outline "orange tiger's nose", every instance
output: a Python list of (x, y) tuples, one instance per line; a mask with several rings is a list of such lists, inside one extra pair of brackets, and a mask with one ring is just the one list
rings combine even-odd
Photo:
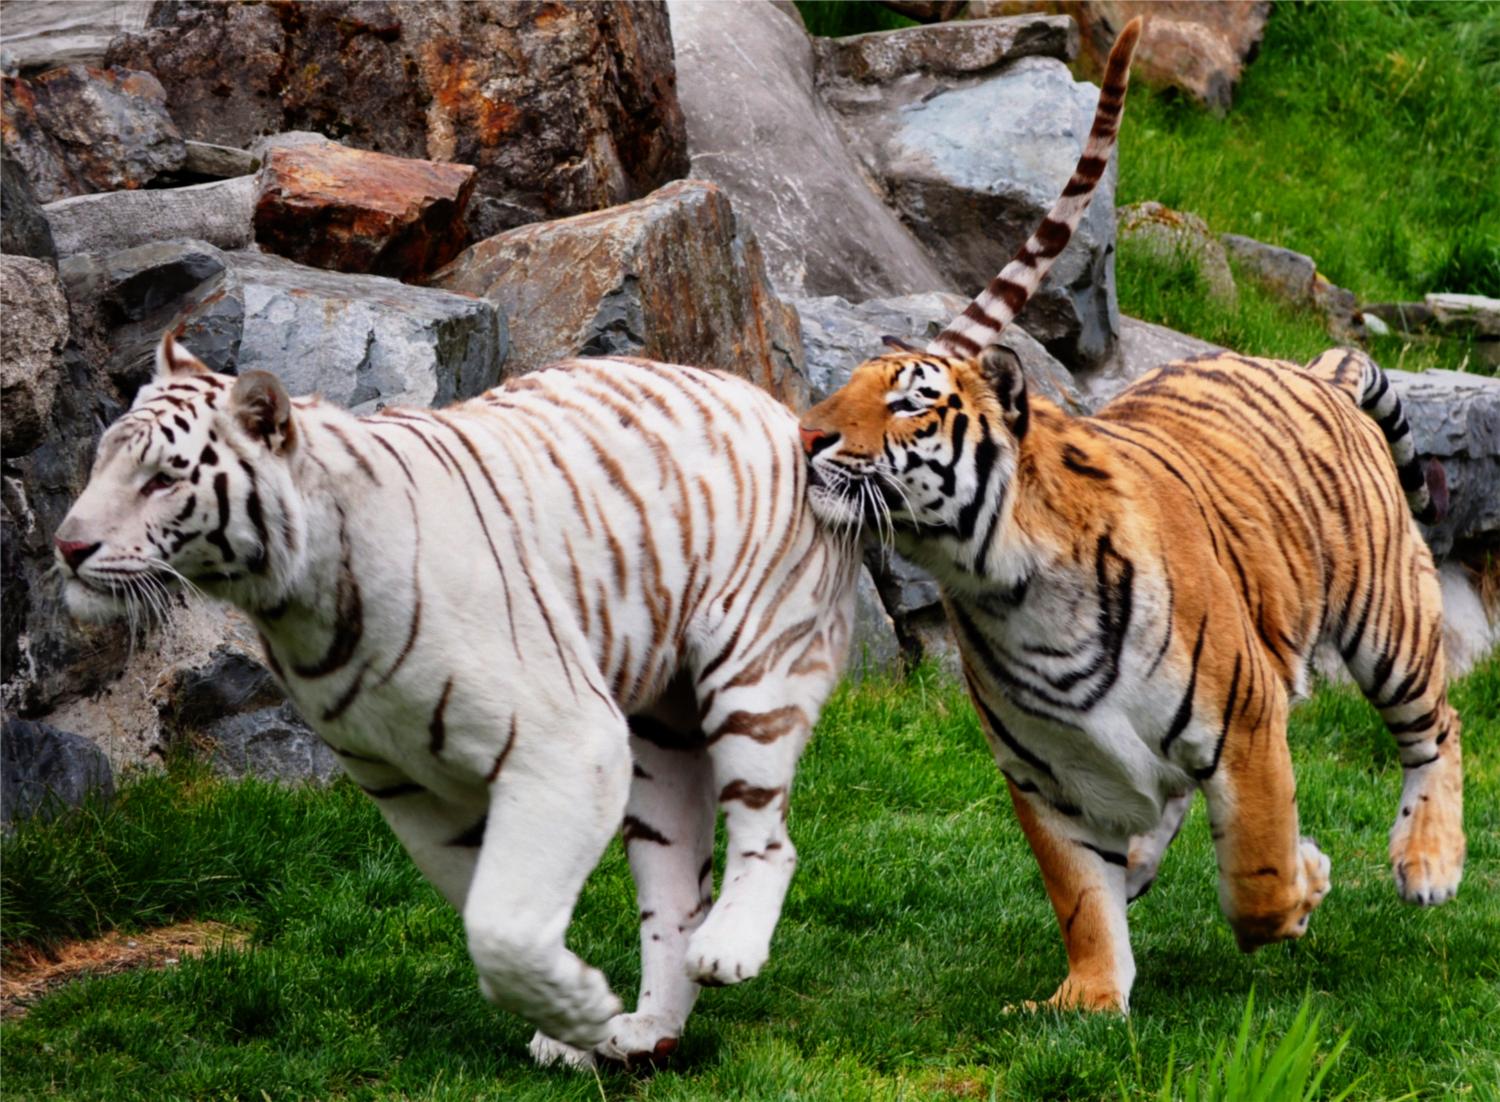
[(805, 453), (811, 458), (819, 451), (837, 441), (839, 435), (826, 433), (819, 429), (815, 429), (799, 426), (799, 432)]

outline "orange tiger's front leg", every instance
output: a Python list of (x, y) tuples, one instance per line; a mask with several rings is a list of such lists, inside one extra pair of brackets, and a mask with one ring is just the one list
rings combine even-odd
[(1126, 1011), (1135, 969), (1126, 920), (1126, 873), (1128, 838), (1098, 838), (1080, 822), (1063, 816), (1035, 794), (1024, 792), (1008, 781), (1008, 786), (1018, 818), (1039, 865), (1063, 938), (1069, 962), (1068, 976), (1047, 1003), (1057, 1008)]

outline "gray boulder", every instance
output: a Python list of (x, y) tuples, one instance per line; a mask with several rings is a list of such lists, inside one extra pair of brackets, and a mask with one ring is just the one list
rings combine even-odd
[(65, 4), (53, 0), (7, 0), (3, 10), (4, 18), (0, 28), (0, 47), (21, 71), (34, 72), (72, 65), (101, 66), (110, 41), (118, 34), (138, 30), (145, 25), (153, 0), (69, 0)]
[(361, 413), (389, 405), (442, 405), (483, 392), (498, 383), (507, 348), (503, 320), (492, 303), (374, 276), (333, 273), (253, 252), (224, 252), (200, 241), (148, 245), (115, 253), (70, 257), (60, 267), (74, 309), (93, 318), (109, 374), (130, 390), (149, 377), (155, 345), (164, 330), (185, 322), (185, 343), (213, 369), (233, 373), (256, 368), (272, 371), (296, 394), (316, 393)]
[[(991, 74), (957, 77), (917, 73), (877, 85), (850, 85), (829, 100), (839, 109), (852, 143), (904, 221), (938, 260), (944, 284), (974, 293), (987, 284), (1041, 222), (1071, 176), (1089, 133), (1098, 93), (1093, 85), (1074, 81), (1065, 64), (1053, 58), (1025, 56)], [(1111, 351), (1119, 329), (1114, 269), (1116, 167), (1113, 158), (1082, 224), (1019, 320), (1063, 363), (1074, 370), (1100, 365)]]
[(75, 66), (46, 72), (31, 80), (4, 77), (3, 120), (0, 124), (6, 146), (25, 168), (35, 195), (44, 202), (93, 192), (140, 188), (160, 175), (180, 169), (186, 156), (182, 138), (166, 111), (164, 90), (152, 74), (117, 68), (105, 70)]
[[(837, 296), (791, 299), (798, 312), (814, 400), (820, 400), (842, 386), (859, 363), (889, 351), (881, 343), (886, 334), (922, 345), (940, 332), (967, 305), (968, 299), (942, 292), (932, 293), (873, 299), (854, 305)], [(1025, 368), (1030, 386), (1073, 413), (1084, 412), (1084, 402), (1068, 371), (1019, 325), (1013, 325), (1002, 335), (1001, 344), (1015, 352)]]
[(895, 625), (868, 570), (861, 569), (857, 583), (855, 616), (846, 671), (846, 675), (857, 680), (875, 676), (898, 674), (906, 669), (910, 662), (897, 636)]
[(252, 242), (257, 177), (247, 176), (178, 188), (112, 192), (60, 200), (43, 207), (59, 256), (112, 251), (162, 241), (190, 238), (224, 249), (244, 248)]
[(772, 284), (784, 295), (841, 295), (853, 299), (933, 290), (946, 284), (931, 257), (891, 212), (868, 181), (858, 160), (847, 151), (838, 124), (815, 90), (815, 50), (792, 5), (669, 0), (679, 96), (686, 122), (692, 176), (719, 184), (761, 240)]
[(0, 330), (0, 403), (5, 411), (0, 423), (0, 451), (7, 457), (27, 454), (41, 442), (50, 420), (55, 396), (63, 375), (62, 355), (69, 333), (69, 312), (56, 272), (48, 261), (29, 257), (0, 255), (0, 303), (6, 320)]
[(1416, 374), (1389, 369), (1387, 376), (1402, 402), (1418, 453), (1442, 462), (1449, 492), (1449, 513), (1427, 531), (1428, 542), (1437, 558), (1477, 547), (1494, 547), (1500, 539), (1500, 379), (1436, 369)]
[(343, 772), (337, 756), (306, 724), (289, 703), (230, 716), (213, 723), (200, 733), (211, 744), (210, 761), (216, 773), (233, 778), (249, 776), (286, 783), (311, 782), (327, 784)]
[(46, 816), (64, 807), (79, 807), (90, 794), (114, 795), (114, 777), (109, 761), (101, 751), (85, 738), (41, 723), (7, 718), (0, 727), (0, 822), (9, 824), (41, 814)]
[(1077, 374), (1076, 378), (1086, 406), (1091, 411), (1096, 410), (1147, 371), (1167, 363), (1223, 352), (1223, 347), (1158, 325), (1122, 315), (1120, 336), (1115, 349), (1104, 363), (1094, 370)]
[(826, 86), (843, 82), (882, 83), (915, 73), (960, 77), (992, 70), (1005, 62), (1032, 56), (1052, 57), (1066, 61), (1076, 57), (1080, 45), (1077, 24), (1069, 16), (1029, 14), (1005, 18), (965, 20), (961, 22), (854, 35), (835, 39), (817, 39), (819, 85)]
[(31, 187), (24, 168), (6, 153), (0, 151), (0, 252), (33, 257), (53, 258), (56, 252), (49, 225)]

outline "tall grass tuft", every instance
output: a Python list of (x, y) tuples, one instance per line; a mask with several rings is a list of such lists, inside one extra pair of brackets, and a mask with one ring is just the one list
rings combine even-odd
[[(1320, 1102), (1325, 1081), (1349, 1043), (1350, 1032), (1346, 1032), (1320, 1060), (1320, 1015), (1311, 1015), (1311, 996), (1305, 996), (1291, 1025), (1274, 1048), (1270, 1047), (1269, 1028), (1252, 1034), (1255, 992), (1251, 989), (1232, 1048), (1222, 1040), (1209, 1061), (1194, 1075), (1186, 1075), (1174, 1083), (1175, 1051), (1169, 1055), (1161, 1086), (1151, 1097), (1162, 1102), (1256, 1102)], [(1355, 1090), (1357, 1080), (1325, 1102), (1341, 1102)], [(1128, 1102), (1132, 1095), (1122, 1079), (1118, 1080), (1121, 1098)]]

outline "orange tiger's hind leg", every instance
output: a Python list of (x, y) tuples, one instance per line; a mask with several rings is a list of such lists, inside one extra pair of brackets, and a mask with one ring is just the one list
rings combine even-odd
[(1211, 773), (1201, 778), (1220, 870), (1219, 885), (1221, 907), (1234, 930), (1241, 951), (1249, 952), (1274, 941), (1303, 937), (1311, 914), (1330, 890), (1329, 861), (1311, 839), (1300, 836), (1291, 760), (1286, 735), (1287, 702), (1279, 684), (1261, 679), (1262, 693), (1235, 696), (1232, 688), (1226, 707), (1221, 754)]
[(1397, 744), (1404, 775), (1399, 811), (1390, 833), (1389, 855), (1399, 894), (1408, 901), (1424, 905), (1438, 904), (1453, 898), (1461, 881), (1466, 849), (1463, 827), (1462, 761), (1459, 718), (1447, 701), (1439, 587), (1430, 563), (1417, 553), (1397, 592), (1375, 594), (1368, 628), (1345, 654), (1350, 671), (1383, 718)]
[(1126, 839), (1099, 839), (1083, 836), (1082, 824), (1067, 819), (1042, 800), (1007, 782), (1018, 818), (1039, 865), (1063, 938), (1070, 968), (1067, 977), (1047, 1002), (1055, 1008), (1126, 1011), (1135, 970), (1126, 917)]

